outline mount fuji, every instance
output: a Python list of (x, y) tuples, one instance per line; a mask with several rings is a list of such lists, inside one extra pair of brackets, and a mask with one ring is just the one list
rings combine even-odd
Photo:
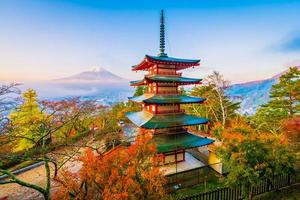
[(40, 99), (57, 100), (70, 97), (74, 97), (78, 96), (84, 99), (93, 99), (104, 105), (110, 105), (116, 103), (116, 102), (127, 101), (127, 97), (132, 95), (133, 89), (129, 85), (129, 80), (121, 77), (110, 72), (104, 68), (100, 67), (96, 67), (91, 70), (86, 71), (70, 76), (57, 79), (44, 81), (34, 82), (26, 82), (21, 86), (21, 90), (24, 91), (29, 88), (32, 88), (36, 90), (40, 98)]
[(95, 83), (95, 82), (103, 84), (124, 84), (124, 83), (128, 85), (128, 80), (119, 76), (116, 75), (101, 67), (96, 67), (91, 70), (82, 72), (78, 74), (77, 74), (67, 77), (54, 80), (54, 81), (62, 83), (71, 83), (78, 82), (83, 83), (81, 82), (88, 83)]

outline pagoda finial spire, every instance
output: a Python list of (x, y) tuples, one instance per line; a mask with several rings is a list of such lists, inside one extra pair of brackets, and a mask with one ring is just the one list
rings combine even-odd
[(159, 56), (167, 56), (167, 54), (165, 52), (165, 29), (164, 20), (165, 22), (164, 17), (164, 10), (161, 10), (160, 23), (160, 52)]

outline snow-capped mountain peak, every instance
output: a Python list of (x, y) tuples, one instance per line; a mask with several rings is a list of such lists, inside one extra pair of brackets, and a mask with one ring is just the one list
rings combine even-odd
[(65, 82), (93, 82), (112, 83), (121, 83), (128, 82), (128, 80), (117, 75), (116, 75), (102, 67), (94, 67), (90, 70), (86, 71), (67, 77), (59, 79), (56, 81)]

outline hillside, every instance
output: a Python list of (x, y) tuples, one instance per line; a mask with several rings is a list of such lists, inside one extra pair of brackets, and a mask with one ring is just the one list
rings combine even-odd
[[(227, 94), (230, 98), (232, 100), (236, 101), (241, 102), (241, 106), (240, 113), (250, 115), (254, 113), (257, 108), (261, 105), (266, 103), (269, 99), (269, 92), (272, 86), (273, 85), (278, 82), (280, 76), (286, 72), (288, 71), (286, 69), (286, 71), (279, 73), (268, 79), (262, 80), (254, 81), (238, 84), (234, 84), (227, 90)], [(300, 69), (300, 66), (298, 66), (298, 69)]]

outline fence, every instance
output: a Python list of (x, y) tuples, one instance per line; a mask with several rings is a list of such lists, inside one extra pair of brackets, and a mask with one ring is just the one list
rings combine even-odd
[[(243, 189), (240, 187), (233, 188), (229, 188), (225, 187), (227, 188), (222, 188), (203, 193), (201, 193), (189, 196), (177, 198), (179, 200), (240, 200), (244, 199), (243, 196)], [(253, 195), (258, 195), (263, 193), (268, 192), (292, 185), (299, 183), (300, 183), (300, 178), (299, 174), (295, 175), (283, 175), (273, 176), (275, 177), (271, 180), (272, 181), (268, 180), (263, 181), (256, 185), (252, 187)], [(250, 189), (249, 187), (248, 190)]]
[(167, 183), (166, 190), (170, 192), (176, 190), (176, 187), (185, 188), (185, 187), (189, 187), (194, 185), (199, 184), (205, 181), (206, 180), (202, 178), (209, 176), (211, 169), (208, 167), (210, 166), (205, 166), (201, 167), (178, 173), (169, 175), (166, 176), (167, 180)]

